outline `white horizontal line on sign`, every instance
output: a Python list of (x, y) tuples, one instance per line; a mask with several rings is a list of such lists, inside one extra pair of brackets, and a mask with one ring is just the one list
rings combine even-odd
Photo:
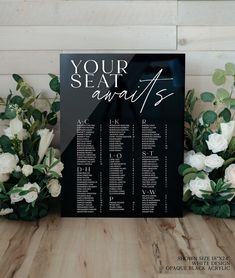
[(234, 50), (235, 44), (235, 26), (218, 27), (216, 26), (207, 27), (201, 26), (193, 27), (195, 26), (178, 26), (178, 49), (181, 50)]
[(0, 16), (0, 25), (9, 26), (16, 26), (20, 25), (33, 26), (54, 26), (58, 25), (67, 26), (78, 26), (105, 25), (109, 26), (132, 25), (171, 25), (176, 24), (177, 10), (177, 1), (171, 1), (117, 1), (44, 1), (43, 3), (39, 1), (23, 2), (13, 2), (5, 1), (0, 3), (0, 9), (2, 16)]
[(114, 27), (101, 26), (91, 27), (59, 26), (55, 27), (50, 26), (36, 27), (38, 26), (28, 27), (6, 27), (2, 26), (0, 29), (0, 35), (1, 41), (0, 46), (0, 50), (67, 50), (82, 49), (86, 50), (99, 49), (106, 49), (139, 50), (143, 49), (148, 50), (171, 50), (176, 49), (176, 26), (136, 26)]

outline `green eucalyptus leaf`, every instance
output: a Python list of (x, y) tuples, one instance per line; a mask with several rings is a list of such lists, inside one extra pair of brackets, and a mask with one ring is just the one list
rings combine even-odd
[(194, 167), (191, 167), (186, 169), (183, 171), (183, 176), (186, 176), (184, 175), (191, 173), (195, 173), (199, 171)]
[(235, 73), (235, 64), (231, 63), (226, 63), (225, 66), (225, 70), (227, 75), (233, 75), (234, 77)]
[(59, 177), (60, 179), (60, 176), (57, 172), (50, 170), (47, 172), (53, 177), (58, 179)]
[(57, 122), (57, 114), (53, 112), (49, 113), (47, 116), (47, 120), (50, 125), (55, 125)]
[(28, 193), (32, 191), (30, 190), (23, 190), (19, 192), (19, 194), (20, 196), (24, 196), (28, 194)]
[(179, 165), (178, 170), (179, 174), (182, 175), (183, 175), (183, 172), (187, 169), (191, 168), (191, 166), (187, 164), (184, 163), (184, 164)]
[(50, 73), (47, 74), (53, 79), (54, 78), (58, 78), (57, 75)]
[(196, 173), (196, 177), (197, 177), (201, 179), (205, 179), (206, 175), (205, 172), (201, 171)]
[(230, 95), (228, 91), (226, 89), (222, 88), (218, 88), (216, 94), (217, 99), (222, 102), (224, 100), (230, 97)]
[(26, 84), (26, 85), (21, 86), (20, 89), (20, 93), (24, 96), (22, 97), (29, 98), (31, 95), (32, 97), (33, 92), (31, 87), (30, 86)]
[(204, 111), (202, 118), (203, 116), (203, 122), (207, 124), (211, 124), (215, 122), (217, 118), (217, 114), (213, 111), (209, 110), (205, 112)]
[(16, 104), (20, 107), (23, 105), (24, 99), (20, 96), (15, 96), (11, 98), (10, 103), (12, 104)]
[(202, 137), (204, 141), (208, 140), (208, 138), (211, 133), (212, 132), (206, 131), (202, 134)]
[(32, 115), (35, 121), (36, 120), (41, 122), (42, 120), (42, 114), (38, 109), (34, 109), (32, 113)]
[(234, 162), (235, 161), (235, 157), (232, 157), (228, 159), (224, 162), (223, 166), (227, 167), (228, 166)]
[(223, 118), (225, 122), (229, 122), (231, 119), (231, 113), (229, 109), (227, 108), (224, 109), (224, 110), (220, 112), (219, 117), (222, 117)]
[(24, 109), (29, 109), (31, 105), (35, 100), (34, 98), (30, 98), (27, 102), (24, 103), (23, 108)]
[(189, 123), (190, 124), (193, 120), (192, 115), (187, 111), (185, 111), (184, 118), (185, 122)]
[(23, 190), (20, 188), (14, 187), (16, 188), (12, 188), (8, 193), (10, 196), (10, 194), (19, 193)]
[(11, 140), (6, 135), (2, 135), (0, 138), (0, 145), (3, 151), (4, 152), (8, 152), (14, 154), (15, 154), (15, 153)]
[(58, 101), (54, 102), (53, 102), (51, 107), (52, 111), (52, 112), (56, 113), (60, 111), (60, 102)]
[(8, 119), (14, 119), (16, 117), (16, 113), (15, 109), (12, 108), (8, 105), (7, 104), (5, 111), (5, 118)]
[(0, 115), (0, 120), (6, 120), (7, 118), (5, 114), (5, 112), (1, 112)]
[(188, 202), (189, 200), (192, 196), (191, 192), (188, 188), (188, 191), (187, 189), (183, 196), (183, 200), (184, 202)]
[(52, 78), (49, 84), (49, 85), (51, 89), (52, 90), (57, 93), (60, 93), (60, 85), (59, 78), (57, 77), (53, 77), (55, 78)]
[(41, 172), (41, 173), (45, 173), (45, 166), (42, 164), (37, 164), (39, 165), (34, 165), (33, 168)]
[(207, 92), (205, 92), (201, 94), (200, 97), (203, 102), (213, 102), (215, 98), (215, 95), (213, 93)]
[(23, 82), (23, 78), (19, 75), (17, 74), (13, 74), (12, 76), (14, 80), (18, 83), (19, 83)]
[(235, 99), (233, 98), (229, 98), (231, 97), (227, 98), (222, 101), (226, 106), (231, 108), (234, 109), (235, 107)]
[(235, 137), (233, 136), (230, 141), (229, 145), (228, 149), (229, 147), (229, 150), (235, 150)]
[(195, 173), (190, 173), (186, 175), (185, 175), (183, 179), (183, 181), (185, 184), (189, 183), (189, 182), (197, 177), (197, 174)]
[(21, 87), (21, 83), (17, 83), (16, 90), (18, 91), (20, 88)]
[(194, 97), (195, 93), (194, 89), (193, 89), (191, 90), (190, 90), (187, 92), (186, 99), (188, 103), (189, 106), (191, 102)]
[(3, 182), (0, 182), (0, 192), (6, 193), (6, 190)]
[(223, 85), (225, 83), (226, 79), (226, 72), (224, 70), (218, 69), (214, 72), (214, 73), (212, 77), (212, 80), (214, 84), (220, 86), (218, 85)]

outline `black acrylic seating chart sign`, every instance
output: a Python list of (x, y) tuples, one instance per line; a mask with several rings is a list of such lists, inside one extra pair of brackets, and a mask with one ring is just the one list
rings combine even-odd
[(182, 216), (182, 181), (178, 173), (178, 166), (183, 160), (184, 91), (185, 73), (185, 54), (62, 54), (60, 62), (61, 70), (61, 138), (62, 160), (65, 165), (62, 184), (62, 216), (101, 217), (178, 217)]

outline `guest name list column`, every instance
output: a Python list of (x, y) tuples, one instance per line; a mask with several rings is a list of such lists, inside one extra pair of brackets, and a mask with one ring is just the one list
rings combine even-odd
[(142, 120), (142, 213), (152, 213), (156, 212), (158, 204), (162, 200), (160, 200), (158, 192), (159, 182), (159, 175), (160, 177), (159, 167), (165, 162), (160, 159), (159, 155), (160, 155), (157, 149), (161, 150), (160, 146), (161, 142), (162, 136), (159, 131), (156, 124), (150, 124), (146, 123), (146, 120)]
[(86, 124), (77, 124), (77, 212), (82, 213), (93, 213), (98, 211), (96, 199), (98, 195), (98, 180), (96, 175), (94, 175), (94, 171), (97, 158), (97, 151), (94, 146), (93, 140), (92, 139), (95, 133), (95, 124), (84, 123)]
[(128, 124), (121, 124), (116, 120), (111, 120), (109, 126), (109, 211), (121, 212), (122, 211), (130, 210), (130, 195), (131, 191), (132, 171), (133, 171), (132, 166), (132, 125)]

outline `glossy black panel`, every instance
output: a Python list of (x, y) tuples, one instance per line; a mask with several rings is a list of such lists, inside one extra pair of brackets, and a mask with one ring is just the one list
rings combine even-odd
[(61, 137), (62, 159), (65, 165), (64, 176), (62, 184), (62, 216), (141, 217), (178, 217), (182, 215), (182, 181), (176, 169), (183, 160), (184, 85), (185, 79), (185, 58), (183, 54), (61, 54)]

